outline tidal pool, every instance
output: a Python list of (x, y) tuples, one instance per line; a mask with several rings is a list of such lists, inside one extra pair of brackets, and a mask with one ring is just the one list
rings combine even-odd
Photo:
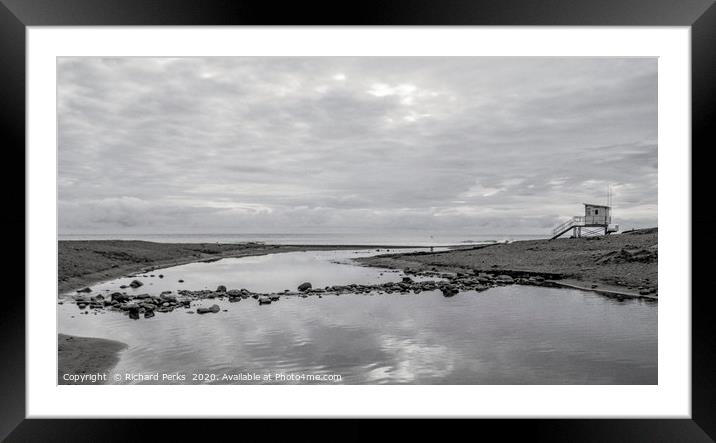
[[(285, 297), (269, 305), (260, 305), (252, 298), (236, 302), (205, 300), (194, 302), (192, 308), (217, 304), (223, 309), (215, 314), (188, 314), (184, 308), (147, 319), (133, 320), (118, 312), (105, 311), (84, 315), (72, 302), (58, 305), (59, 333), (119, 340), (129, 345), (110, 374), (111, 383), (185, 383), (456, 384), (657, 384), (657, 303), (634, 300), (619, 301), (584, 291), (515, 285), (494, 288), (481, 292), (468, 291), (446, 299), (439, 291), (404, 294), (356, 294), (312, 296), (307, 298)], [(351, 264), (350, 258), (379, 252), (371, 251), (310, 251), (221, 260), (216, 262), (191, 264), (153, 271), (154, 277), (139, 277), (146, 285), (127, 292), (156, 293), (166, 290), (215, 288), (218, 284), (260, 292), (279, 292), (309, 280), (315, 287), (352, 283), (365, 284), (401, 280), (403, 273)], [(107, 293), (129, 283), (133, 278), (122, 278), (92, 286), (93, 293)]]

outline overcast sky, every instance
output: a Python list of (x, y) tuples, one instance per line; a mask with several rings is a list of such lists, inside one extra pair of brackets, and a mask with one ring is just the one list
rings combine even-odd
[(598, 58), (374, 57), (240, 57), (232, 58), (59, 58), (58, 66), (59, 172), (59, 233), (284, 233), (417, 231), (435, 233), (546, 233), (564, 217), (583, 213), (582, 202), (604, 203), (608, 184), (613, 185), (614, 221), (625, 227), (657, 226), (657, 60), (649, 58)]

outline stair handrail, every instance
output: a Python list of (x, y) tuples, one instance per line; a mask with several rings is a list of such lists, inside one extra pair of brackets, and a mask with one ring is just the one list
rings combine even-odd
[(565, 231), (576, 224), (582, 222), (584, 218), (583, 216), (575, 216), (561, 224), (555, 228), (553, 229), (552, 234), (555, 235), (564, 231)]

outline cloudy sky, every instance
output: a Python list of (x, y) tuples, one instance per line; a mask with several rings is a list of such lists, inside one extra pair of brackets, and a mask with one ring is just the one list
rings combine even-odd
[(250, 233), (391, 232), (544, 234), (566, 216), (580, 215), (582, 202), (604, 203), (608, 184), (613, 186), (614, 221), (625, 227), (657, 226), (657, 61), (650, 58), (600, 58), (374, 57), (240, 57), (232, 58), (58, 58), (59, 233)]

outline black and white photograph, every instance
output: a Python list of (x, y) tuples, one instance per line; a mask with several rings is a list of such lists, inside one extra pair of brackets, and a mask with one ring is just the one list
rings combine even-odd
[(57, 384), (247, 384), (574, 385), (654, 385), (658, 383), (658, 59), (654, 57), (311, 56), (157, 57), (66, 56), (57, 58)]

